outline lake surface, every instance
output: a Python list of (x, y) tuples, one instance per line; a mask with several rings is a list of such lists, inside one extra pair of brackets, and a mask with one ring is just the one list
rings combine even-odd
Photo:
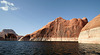
[(82, 44), (70, 42), (27, 42), (29, 41), (25, 42), (27, 41), (23, 42), (22, 40), (22, 42), (14, 41), (0, 41), (0, 55), (100, 55), (100, 45), (98, 44)]

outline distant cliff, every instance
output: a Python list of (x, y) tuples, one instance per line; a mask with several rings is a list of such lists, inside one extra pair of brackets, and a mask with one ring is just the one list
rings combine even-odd
[(15, 34), (17, 37), (17, 35), (14, 30), (10, 29), (3, 29), (1, 33), (0, 31), (0, 37), (4, 35), (4, 34), (11, 33)]
[(46, 25), (40, 29), (36, 31), (31, 34), (29, 34), (19, 39), (19, 41), (77, 41), (77, 40), (79, 36), (79, 34), (81, 30), (88, 22), (87, 18), (83, 17), (85, 18), (79, 19), (81, 18), (78, 19), (74, 18), (70, 20), (66, 20), (61, 17), (56, 18), (54, 21), (49, 22), (47, 25)]
[(17, 40), (17, 36), (18, 36), (15, 32), (14, 30), (10, 29), (3, 29), (1, 33), (0, 31), (0, 40), (10, 40), (8, 41), (13, 40)]

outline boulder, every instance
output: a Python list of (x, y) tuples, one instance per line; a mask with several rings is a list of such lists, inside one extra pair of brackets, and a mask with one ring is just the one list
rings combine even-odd
[(97, 16), (92, 20), (85, 25), (82, 29), (79, 36), (78, 41), (80, 43), (92, 43), (97, 44), (95, 43), (100, 44), (100, 14)]

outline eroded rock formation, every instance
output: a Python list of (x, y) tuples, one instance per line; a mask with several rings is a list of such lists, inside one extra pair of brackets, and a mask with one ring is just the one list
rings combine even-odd
[(85, 25), (85, 24), (89, 23), (88, 22), (87, 18), (83, 17), (85, 18), (81, 19), (80, 18), (78, 19), (74, 18), (70, 20), (66, 20), (61, 17), (59, 17), (54, 20), (55, 21), (50, 22), (46, 25), (40, 29), (36, 31), (31, 34), (29, 34), (21, 38), (19, 41), (28, 41), (26, 40), (33, 41), (77, 41), (77, 39), (81, 30)]
[(14, 36), (19, 36), (15, 33), (16, 32), (11, 29), (3, 29), (1, 33), (0, 31), (0, 35), (1, 39), (0, 39), (1, 41), (2, 39), (5, 40), (10, 40), (8, 41), (12, 40), (10, 41), (15, 40), (16, 40), (18, 39)]
[(79, 36), (79, 40), (78, 38), (79, 43), (100, 43), (100, 14), (97, 16), (83, 27)]
[(11, 33), (7, 33), (6, 35), (5, 33), (4, 39), (7, 41), (17, 41), (17, 38), (15, 34)]

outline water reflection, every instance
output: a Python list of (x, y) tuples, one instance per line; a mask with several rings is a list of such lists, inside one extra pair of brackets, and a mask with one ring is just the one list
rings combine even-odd
[(88, 44), (81, 44), (70, 42), (25, 42), (11, 41), (0, 41), (0, 55), (90, 55), (95, 54), (96, 55), (100, 55), (100, 45)]

